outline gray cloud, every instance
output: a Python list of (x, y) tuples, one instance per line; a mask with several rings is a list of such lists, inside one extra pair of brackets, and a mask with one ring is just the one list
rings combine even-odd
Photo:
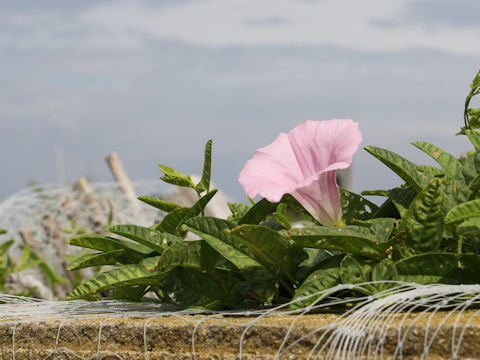
[(410, 25), (419, 25), (428, 29), (457, 28), (479, 28), (480, 24), (478, 17), (480, 13), (480, 2), (476, 0), (413, 0), (406, 4), (401, 13), (392, 18), (377, 18), (372, 21), (373, 25), (381, 27), (390, 27)]
[[(67, 12), (71, 13), (80, 10), (86, 9), (98, 5), (117, 5), (120, 3), (126, 3), (130, 0), (86, 0), (76, 1), (54, 0), (31, 1), (25, 0), (2, 0), (0, 3), (0, 11), (7, 11), (27, 13), (34, 13), (40, 11), (46, 11)], [(135, 2), (143, 5), (155, 7), (156, 8), (170, 6), (182, 6), (190, 4), (194, 2), (206, 1), (208, 0), (136, 0)]]
[[(188, 173), (200, 172), (204, 142), (214, 139), (213, 175), (216, 183), (229, 194), (242, 199), (242, 191), (236, 180), (239, 171), (256, 149), (269, 143), (281, 132), (285, 132), (306, 119), (320, 120), (349, 117), (359, 122), (365, 138), (364, 143), (389, 148), (421, 163), (430, 161), (407, 142), (423, 139), (434, 143), (457, 155), (465, 150), (465, 141), (453, 135), (461, 125), (463, 100), (479, 62), (476, 57), (455, 55), (426, 49), (383, 52), (351, 50), (339, 47), (317, 46), (266, 46), (258, 47), (232, 46), (218, 49), (142, 36), (142, 46), (122, 46), (115, 44), (116, 36), (103, 28), (67, 26), (47, 16), (31, 19), (25, 23), (0, 22), (0, 62), (4, 71), (0, 72), (0, 162), (4, 176), (0, 177), (0, 199), (24, 187), (29, 178), (48, 183), (55, 181), (55, 145), (64, 146), (67, 180), (71, 183), (88, 172), (96, 181), (111, 179), (103, 159), (110, 151), (118, 151), (131, 178), (159, 177), (157, 163), (170, 165)], [(355, 163), (355, 185), (358, 190), (390, 187), (400, 181), (373, 158), (360, 150)]]
[(287, 19), (282, 17), (272, 16), (273, 17), (258, 18), (254, 18), (250, 19), (245, 22), (247, 25), (263, 27), (280, 26), (287, 24), (290, 21)]
[[(452, 135), (461, 125), (462, 102), (477, 63), (475, 58), (449, 55), (425, 49), (397, 52), (362, 52), (331, 47), (236, 47), (212, 49), (176, 42), (150, 40), (147, 47), (134, 51), (87, 51), (80, 44), (75, 52), (68, 48), (39, 51), (21, 49), (0, 52), (0, 61), (10, 70), (2, 75), (0, 93), (0, 160), (5, 176), (0, 179), (0, 198), (23, 187), (27, 179), (33, 178), (43, 182), (55, 182), (54, 146), (64, 146), (68, 182), (72, 182), (87, 172), (97, 180), (111, 179), (102, 158), (113, 150), (118, 152), (132, 178), (159, 177), (156, 164), (163, 163), (191, 173), (200, 171), (204, 143), (210, 138), (214, 139), (214, 174), (216, 183), (229, 193), (241, 199), (242, 191), (236, 180), (237, 174), (256, 149), (271, 142), (280, 131), (285, 132), (304, 120), (350, 117), (359, 122), (367, 143), (386, 147), (428, 163), (428, 159), (419, 152), (411, 152), (408, 142), (424, 138), (458, 154), (464, 149)], [(399, 180), (374, 159), (360, 151), (355, 167), (356, 189), (389, 187)]]

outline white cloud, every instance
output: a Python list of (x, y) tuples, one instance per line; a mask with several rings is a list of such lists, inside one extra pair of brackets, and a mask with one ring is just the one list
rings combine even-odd
[[(137, 50), (148, 46), (150, 39), (168, 39), (213, 47), (235, 46), (306, 45), (311, 46), (328, 45), (367, 51), (390, 50), (401, 50), (418, 47), (424, 47), (461, 54), (480, 54), (480, 48), (473, 46), (480, 37), (480, 28), (459, 26), (431, 28), (424, 26), (418, 16), (412, 21), (407, 19), (412, 2), (407, 0), (388, 1), (382, 0), (326, 0), (322, 1), (268, 0), (249, 2), (242, 0), (207, 0), (203, 1), (186, 1), (177, 6), (168, 6), (154, 3), (119, 1), (113, 5), (107, 2), (90, 3), (85, 7), (66, 13), (51, 7), (32, 13), (13, 11), (4, 12), (1, 43), (15, 38), (14, 46), (53, 47), (68, 44), (97, 49)], [(385, 26), (378, 26), (380, 20)]]
[[(421, 26), (395, 27), (379, 27), (374, 25), (374, 20), (381, 18), (386, 19), (401, 15), (408, 2), (404, 0), (394, 2), (381, 0), (327, 0), (319, 2), (301, 2), (294, 0), (273, 0), (247, 3), (243, 0), (211, 0), (185, 4), (184, 6), (156, 8), (143, 6), (138, 3), (123, 3), (114, 7), (98, 6), (85, 10), (79, 20), (99, 27), (118, 36), (148, 36), (181, 40), (192, 43), (216, 47), (238, 45), (331, 45), (364, 50), (398, 50), (416, 47), (428, 47), (444, 51), (465, 54), (480, 54), (480, 48), (471, 46), (480, 36), (480, 28), (456, 28), (429, 30)], [(252, 25), (252, 19), (283, 19), (261, 27)]]

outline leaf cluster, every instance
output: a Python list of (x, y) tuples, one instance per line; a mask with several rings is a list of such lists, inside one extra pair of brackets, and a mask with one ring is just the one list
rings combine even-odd
[[(418, 165), (389, 150), (368, 146), (364, 149), (395, 172), (405, 182), (402, 186), (388, 190), (365, 191), (360, 195), (341, 189), (344, 227), (323, 227), (288, 193), (276, 204), (264, 199), (250, 205), (235, 203), (228, 204), (232, 215), (224, 219), (203, 216), (205, 207), (218, 190), (210, 188), (212, 142), (207, 142), (202, 179), (195, 185), (191, 178), (170, 167), (160, 165), (162, 180), (171, 184), (192, 188), (198, 195), (198, 200), (192, 207), (185, 207), (159, 199), (144, 197), (138, 199), (168, 213), (162, 221), (148, 228), (134, 225), (112, 225), (105, 235), (80, 234), (69, 239), (70, 244), (96, 250), (93, 254), (84, 255), (70, 264), (70, 270), (102, 265), (113, 265), (112, 269), (99, 274), (73, 290), (69, 298), (93, 299), (101, 291), (114, 290), (112, 297), (147, 302), (146, 294), (155, 293), (160, 301), (169, 302), (183, 308), (192, 307), (215, 309), (267, 305), (296, 300), (292, 308), (306, 306), (319, 299), (318, 292), (342, 284), (354, 284), (349, 295), (361, 293), (370, 294), (385, 290), (395, 281), (462, 284), (480, 283), (480, 132), (474, 129), (480, 126), (476, 112), (466, 109), (466, 126), (460, 131), (469, 137), (476, 150), (459, 159), (430, 143), (416, 142), (412, 144), (434, 159), (439, 167)], [(480, 73), (476, 76), (466, 103), (467, 108), (472, 97), (480, 92)], [(382, 196), (386, 199), (379, 207), (363, 196)], [(187, 239), (187, 233), (196, 236), (195, 240)], [(301, 226), (291, 218), (301, 219)]]

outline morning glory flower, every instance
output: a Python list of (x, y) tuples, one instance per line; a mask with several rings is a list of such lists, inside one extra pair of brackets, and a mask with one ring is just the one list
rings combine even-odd
[(362, 141), (362, 136), (357, 123), (349, 119), (334, 119), (327, 121), (314, 121), (308, 120), (291, 130), (288, 134), (282, 133), (270, 144), (257, 150), (253, 158), (248, 161), (239, 175), (239, 181), (250, 198), (260, 195), (272, 202), (279, 202), (284, 194), (290, 194), (315, 218), (323, 225), (327, 226), (338, 225), (343, 225), (341, 203), (339, 189), (336, 181), (335, 170), (344, 169), (350, 166), (354, 155)]

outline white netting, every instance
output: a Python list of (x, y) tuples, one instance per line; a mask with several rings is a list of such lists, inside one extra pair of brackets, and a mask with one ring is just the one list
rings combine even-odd
[[(299, 310), (289, 310), (289, 303), (272, 308), (243, 311), (221, 311), (217, 312), (194, 310), (175, 311), (162, 304), (131, 303), (107, 300), (97, 302), (75, 301), (49, 301), (0, 295), (0, 319), (4, 326), (12, 326), (17, 330), (12, 333), (12, 351), (15, 352), (15, 333), (18, 337), (22, 324), (46, 320), (59, 322), (56, 342), (48, 356), (61, 352), (75, 355), (75, 350), (61, 343), (61, 327), (68, 321), (97, 320), (102, 321), (97, 329), (98, 345), (88, 356), (77, 354), (78, 358), (99, 358), (107, 354), (119, 359), (129, 358), (111, 349), (101, 348), (102, 328), (116, 319), (132, 318), (143, 319), (143, 358), (148, 359), (154, 346), (151, 342), (159, 340), (150, 329), (158, 318), (175, 318), (190, 323), (193, 330), (187, 345), (194, 358), (205, 337), (200, 331), (210, 323), (223, 323), (226, 328), (233, 326), (239, 328), (235, 338), (221, 339), (217, 346), (227, 346), (240, 359), (251, 355), (251, 348), (247, 349), (252, 340), (252, 331), (265, 325), (265, 320), (282, 319), (282, 340), (276, 343), (276, 349), (267, 357), (274, 359), (298, 358), (313, 359), (351, 359), (366, 358), (370, 359), (393, 358), (438, 358), (438, 347), (452, 359), (462, 358), (465, 332), (470, 327), (475, 326), (478, 335), (480, 310), (476, 310), (480, 304), (480, 285), (422, 285), (398, 283), (396, 287), (375, 295), (358, 298), (338, 298), (338, 293), (353, 289), (354, 285), (340, 285), (312, 296), (321, 296), (322, 300)], [(340, 305), (350, 303), (351, 307), (339, 314), (327, 314)], [(305, 322), (308, 313), (324, 312), (324, 315), (311, 318)], [(300, 355), (298, 346), (308, 350)], [(331, 320), (322, 321), (322, 316)], [(357, 288), (367, 284), (358, 284)], [(209, 336), (215, 338), (215, 332)], [(415, 354), (410, 353), (415, 348)]]
[[(65, 259), (65, 255), (80, 255), (85, 249), (67, 245), (66, 240), (72, 235), (65, 232), (64, 229), (71, 229), (76, 226), (86, 232), (104, 232), (110, 212), (113, 216), (112, 224), (133, 224), (149, 226), (158, 221), (164, 216), (161, 211), (139, 201), (137, 206), (133, 206), (128, 202), (117, 183), (93, 183), (89, 184), (91, 192), (87, 193), (77, 190), (71, 186), (43, 185), (30, 187), (12, 195), (0, 203), (0, 228), (6, 229), (9, 233), (0, 236), (0, 240), (15, 239), (15, 245), (8, 251), (14, 261), (19, 259), (21, 252), (19, 245), (30, 245), (36, 254), (47, 261), (50, 266), (60, 275), (65, 277), (72, 276), (64, 270), (70, 261)], [(11, 287), (11, 292), (17, 293), (32, 287), (36, 288), (35, 296), (48, 299), (64, 297), (71, 290), (68, 284), (51, 290), (38, 268), (17, 274), (12, 274), (7, 285)], [(164, 198), (172, 196), (173, 188), (157, 180), (144, 180), (132, 182), (136, 193), (141, 195)]]

